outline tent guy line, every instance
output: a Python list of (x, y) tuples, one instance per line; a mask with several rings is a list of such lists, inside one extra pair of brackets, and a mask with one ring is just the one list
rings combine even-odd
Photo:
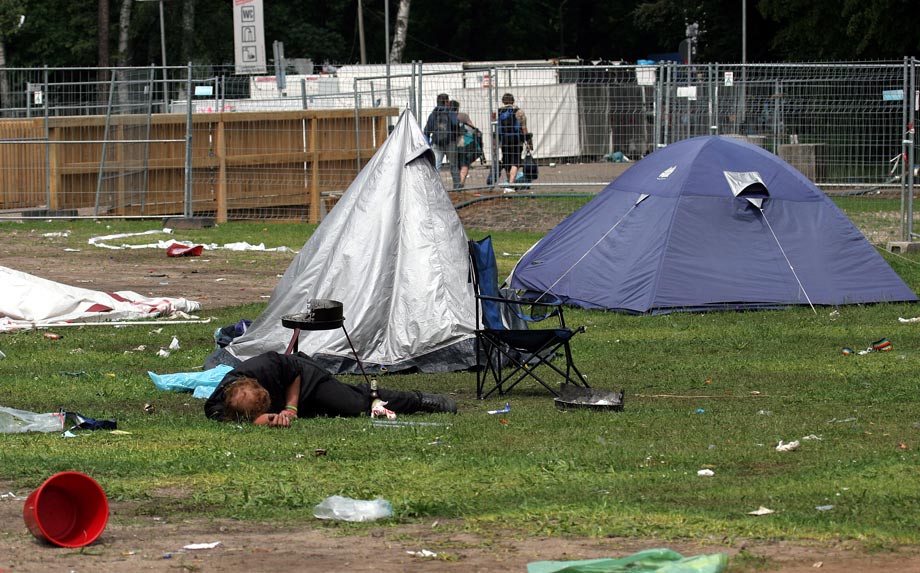
[(567, 275), (597, 247), (600, 243), (606, 239), (633, 210), (649, 196), (648, 194), (641, 194), (637, 200), (629, 210), (618, 220), (578, 259), (549, 286), (544, 291), (536, 300), (541, 300)]
[(801, 291), (805, 297), (812, 311), (817, 315), (817, 312), (794, 267), (789, 259), (785, 250), (780, 242), (761, 205), (749, 199), (749, 200), (757, 209), (770, 231), (772, 236), (795, 279)]

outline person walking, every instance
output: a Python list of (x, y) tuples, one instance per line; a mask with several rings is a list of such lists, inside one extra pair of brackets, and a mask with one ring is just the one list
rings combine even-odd
[(460, 134), (457, 141), (457, 163), (459, 170), (459, 185), (455, 186), (455, 190), (463, 189), (467, 178), (470, 166), (474, 160), (479, 154), (478, 144), (476, 136), (477, 129), (473, 124), (468, 114), (460, 111), (460, 103), (455, 100), (450, 100), (450, 109), (455, 112), (460, 126)]
[(437, 95), (436, 106), (429, 115), (423, 131), (428, 138), (435, 156), (435, 168), (439, 173), (446, 154), (450, 165), (451, 177), (454, 189), (458, 187), (460, 181), (459, 170), (456, 159), (457, 147), (457, 137), (460, 131), (460, 127), (456, 113), (450, 109), (450, 99), (448, 94), (443, 93)]
[(502, 95), (502, 107), (498, 109), (496, 116), (497, 120), (497, 134), (501, 150), (501, 173), (504, 178), (502, 182), (508, 192), (513, 191), (512, 187), (507, 187), (514, 182), (518, 171), (522, 164), (522, 148), (527, 144), (527, 120), (525, 112), (516, 105), (514, 97), (510, 92)]

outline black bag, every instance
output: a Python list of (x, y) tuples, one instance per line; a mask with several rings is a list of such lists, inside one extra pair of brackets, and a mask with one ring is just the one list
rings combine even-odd
[(451, 141), (455, 141), (457, 137), (459, 125), (455, 117), (452, 113), (445, 109), (437, 112), (434, 130), (432, 134), (432, 143), (440, 147), (448, 145)]
[(536, 161), (532, 156), (532, 154), (528, 152), (523, 158), (522, 171), (526, 180), (529, 182), (538, 179), (538, 165)]

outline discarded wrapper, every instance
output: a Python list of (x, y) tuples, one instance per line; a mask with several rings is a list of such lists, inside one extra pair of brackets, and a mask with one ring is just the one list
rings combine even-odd
[(884, 338), (874, 342), (872, 346), (873, 351), (892, 351), (892, 344), (888, 339)]
[(385, 406), (388, 402), (383, 401), (379, 399), (375, 399), (372, 404), (371, 411), (371, 418), (375, 418), (383, 416), (390, 420), (394, 420), (397, 416), (395, 412), (386, 408)]
[(775, 449), (780, 452), (787, 452), (796, 450), (800, 447), (800, 443), (798, 440), (786, 443), (784, 443), (781, 439)]
[(174, 243), (165, 249), (168, 257), (199, 256), (201, 255), (204, 248), (204, 245), (197, 245), (189, 246), (178, 243)]
[(772, 514), (776, 512), (771, 509), (767, 508), (761, 505), (758, 509), (747, 513), (750, 515), (758, 515), (756, 516)]
[(510, 402), (506, 402), (505, 406), (503, 408), (489, 411), (487, 413), (491, 415), (509, 413), (511, 410)]
[(702, 470), (698, 470), (697, 474), (698, 476), (709, 477), (714, 476), (714, 472), (710, 469), (700, 469)]
[(196, 543), (190, 544), (183, 546), (183, 549), (190, 550), (213, 549), (222, 542), (217, 541), (216, 542), (204, 543)]
[(887, 338), (883, 338), (872, 343), (873, 344), (864, 350), (858, 352), (859, 355), (864, 355), (868, 354), (872, 352), (885, 352), (893, 350), (892, 344)]

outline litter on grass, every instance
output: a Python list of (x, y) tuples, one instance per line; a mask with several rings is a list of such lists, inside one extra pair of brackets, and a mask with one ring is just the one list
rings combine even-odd
[(334, 495), (325, 499), (314, 507), (314, 516), (319, 519), (326, 519), (341, 520), (351, 522), (361, 522), (372, 521), (393, 516), (393, 511), (391, 503), (385, 499), (379, 498), (372, 500), (361, 500)]
[(767, 515), (775, 513), (775, 511), (764, 506), (760, 506), (758, 509), (747, 513), (750, 515), (758, 516)]
[(487, 413), (491, 415), (509, 413), (511, 410), (510, 402), (506, 402), (505, 406), (501, 409), (489, 410)]
[(117, 239), (156, 234), (173, 234), (172, 228), (165, 228), (161, 230), (152, 230), (135, 233), (124, 233), (93, 237), (88, 240), (88, 245), (115, 250), (157, 248), (168, 249), (174, 245), (189, 247), (199, 247), (203, 250), (217, 250), (221, 249), (237, 251), (295, 252), (293, 249), (285, 246), (273, 248), (266, 248), (264, 243), (254, 246), (246, 242), (227, 243), (223, 245), (209, 244), (197, 245), (187, 241), (178, 241), (171, 239), (167, 241), (159, 241), (155, 243), (141, 244), (123, 244), (115, 245), (108, 242)]
[(218, 541), (207, 543), (196, 543), (190, 544), (183, 546), (183, 549), (189, 550), (193, 550), (212, 549), (218, 546), (222, 542)]
[(791, 442), (784, 443), (781, 439), (775, 449), (780, 452), (788, 452), (797, 450), (800, 446), (800, 442), (796, 440)]
[(659, 548), (641, 551), (626, 557), (562, 561), (542, 561), (527, 563), (527, 573), (652, 573), (672, 572), (719, 573), (728, 566), (728, 554), (719, 553), (687, 557), (669, 549)]
[(883, 338), (874, 342), (868, 347), (864, 350), (859, 351), (857, 355), (865, 355), (874, 352), (887, 352), (893, 350), (892, 344), (887, 338)]

